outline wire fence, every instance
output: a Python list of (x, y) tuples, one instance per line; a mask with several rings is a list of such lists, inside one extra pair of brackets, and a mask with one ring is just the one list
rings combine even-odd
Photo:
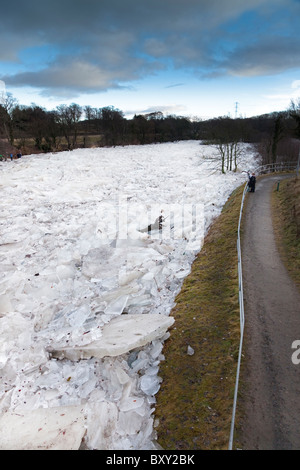
[[(242, 197), (238, 225), (237, 245), (238, 263), (238, 273), (239, 295), (240, 319), (240, 339), (237, 369), (233, 403), (233, 408), (228, 449), (232, 451), (234, 434), (236, 410), (238, 391), (240, 371), (244, 332), (244, 325), (245, 321), (244, 310), (243, 277), (242, 270), (242, 261), (241, 244), (240, 233), (243, 210), (245, 198), (248, 191), (248, 181), (245, 185)], [(297, 163), (293, 162), (268, 164), (257, 167), (253, 172), (257, 175), (264, 175), (262, 174), (290, 171), (299, 171), (299, 159)]]

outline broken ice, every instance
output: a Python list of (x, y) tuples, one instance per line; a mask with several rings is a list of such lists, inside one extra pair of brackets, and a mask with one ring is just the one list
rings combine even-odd
[[(94, 149), (81, 149), (70, 152), (26, 156), (17, 162), (0, 162), (1, 215), (0, 274), (0, 448), (37, 449), (151, 449), (156, 448), (153, 415), (155, 396), (161, 384), (159, 365), (163, 358), (163, 345), (174, 320), (170, 315), (175, 299), (201, 245), (205, 232), (234, 188), (244, 182), (245, 178), (241, 172), (222, 174), (216, 171), (202, 155), (212, 155), (214, 148), (195, 141), (152, 145)], [(245, 168), (249, 169), (254, 161), (254, 152), (248, 147)]]

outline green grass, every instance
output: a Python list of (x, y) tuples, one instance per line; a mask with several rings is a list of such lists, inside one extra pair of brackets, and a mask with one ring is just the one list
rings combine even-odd
[(277, 192), (277, 185), (274, 186), (272, 194), (273, 225), (278, 248), (283, 261), (288, 271), (300, 290), (300, 177), (297, 178), (293, 177), (281, 181)]
[[(240, 333), (239, 324), (237, 257), (236, 249), (238, 220), (243, 187), (239, 187), (232, 195), (227, 202), (219, 218), (215, 221), (205, 239), (204, 246), (193, 264), (191, 273), (184, 281), (181, 291), (176, 299), (176, 305), (171, 313), (175, 320), (170, 337), (164, 345), (165, 360), (161, 364), (159, 376), (163, 379), (161, 388), (157, 395), (155, 415), (159, 423), (156, 429), (159, 445), (166, 450), (227, 449), (229, 440)], [(194, 356), (187, 355), (188, 344), (194, 349)]]

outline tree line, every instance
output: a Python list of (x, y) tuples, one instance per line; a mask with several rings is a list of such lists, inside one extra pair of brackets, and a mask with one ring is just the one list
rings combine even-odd
[(23, 154), (71, 150), (76, 148), (127, 145), (137, 145), (195, 139), (216, 145), (223, 159), (223, 163), (227, 162), (227, 169), (234, 169), (240, 142), (256, 143), (264, 163), (272, 163), (283, 159), (292, 160), (297, 159), (300, 135), (300, 99), (291, 102), (289, 109), (285, 111), (272, 113), (249, 118), (233, 118), (226, 116), (205, 120), (172, 115), (164, 116), (161, 111), (140, 115), (127, 119), (122, 111), (113, 107), (94, 108), (90, 106), (80, 106), (75, 103), (69, 105), (61, 104), (54, 110), (49, 111), (35, 104), (28, 106), (20, 105), (12, 95), (8, 93), (0, 99), (0, 154), (15, 152), (19, 149)]
[(0, 105), (0, 137), (2, 144), (2, 150), (10, 151), (15, 147), (23, 149), (23, 153), (60, 151), (84, 147), (101, 146), (110, 146), (136, 144), (142, 144), (191, 139), (196, 138), (191, 121), (186, 117), (168, 116), (164, 117), (161, 111), (144, 115), (136, 115), (131, 119), (126, 119), (122, 111), (113, 107), (94, 108), (90, 106), (82, 107), (75, 103), (69, 105), (61, 104), (54, 110), (49, 111), (35, 104), (29, 106), (19, 105), (11, 95), (7, 94)]
[(299, 153), (300, 139), (300, 98), (295, 101), (291, 101), (290, 106), (286, 111), (275, 112), (243, 119), (231, 119), (227, 117), (222, 117), (201, 123), (202, 131), (202, 139), (218, 146), (220, 155), (223, 155), (224, 159), (230, 155), (230, 161), (234, 161), (239, 150), (238, 146), (240, 142), (256, 144), (258, 152), (262, 158), (262, 164), (276, 163), (287, 161), (297, 161)]

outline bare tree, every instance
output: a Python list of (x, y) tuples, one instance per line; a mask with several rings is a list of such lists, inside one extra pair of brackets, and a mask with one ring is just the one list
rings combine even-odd
[(292, 117), (296, 124), (296, 128), (295, 131), (296, 137), (300, 138), (300, 97), (296, 100), (292, 100), (290, 106), (289, 111), (289, 115)]
[(221, 162), (221, 169), (222, 173), (226, 173), (226, 171), (232, 171), (236, 172), (238, 167), (239, 160), (242, 155), (243, 151), (240, 142), (236, 141), (230, 142), (218, 142), (217, 147), (219, 153), (219, 157)]
[(17, 104), (17, 100), (13, 96), (11, 93), (1, 93), (0, 100), (0, 124), (5, 136), (12, 147), (14, 144), (14, 128), (12, 114), (13, 110)]
[(66, 139), (68, 148), (69, 149), (75, 148), (77, 143), (78, 129), (78, 123), (81, 117), (82, 113), (82, 109), (77, 103), (73, 103), (68, 106), (64, 104), (60, 105), (56, 108), (57, 110), (56, 115), (56, 119), (61, 128), (62, 132)]
[(123, 141), (124, 133), (124, 117), (123, 112), (118, 109), (115, 109), (112, 105), (107, 107), (101, 108), (101, 118), (103, 131), (105, 136), (106, 144), (114, 146)]
[(272, 138), (272, 146), (271, 150), (272, 156), (272, 163), (276, 163), (277, 157), (277, 151), (279, 142), (283, 139), (284, 135), (283, 117), (283, 113), (278, 113), (275, 118), (273, 135)]

